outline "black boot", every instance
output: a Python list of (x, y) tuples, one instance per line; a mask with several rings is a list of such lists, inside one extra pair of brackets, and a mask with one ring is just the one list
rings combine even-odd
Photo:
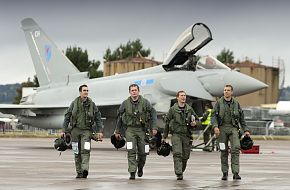
[(130, 176), (129, 179), (131, 180), (135, 180), (135, 172), (130, 172)]
[(87, 178), (88, 174), (88, 172), (89, 171), (85, 170), (83, 172), (83, 178)]
[(143, 175), (143, 168), (138, 168), (138, 174), (137, 172), (138, 177), (142, 177)]
[(182, 162), (182, 171), (183, 173), (186, 169), (187, 165), (187, 161), (188, 160)]
[(224, 172), (222, 177), (221, 180), (227, 180), (228, 178), (228, 173), (226, 172)]
[(241, 178), (238, 173), (236, 173), (233, 175), (233, 179), (236, 180), (241, 180)]
[(83, 178), (83, 174), (81, 173), (77, 173), (76, 179), (77, 178)]
[(177, 175), (177, 180), (183, 180), (183, 176), (184, 175), (181, 174)]

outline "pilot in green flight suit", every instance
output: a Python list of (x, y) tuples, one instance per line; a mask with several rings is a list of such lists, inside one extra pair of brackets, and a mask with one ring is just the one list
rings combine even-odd
[(192, 128), (198, 124), (200, 125), (200, 122), (197, 121), (198, 117), (191, 106), (186, 103), (186, 93), (183, 91), (179, 91), (176, 96), (177, 102), (170, 108), (166, 117), (166, 122), (163, 137), (163, 141), (168, 137), (168, 133), (171, 133), (172, 135), (171, 139), (173, 152), (174, 167), (175, 173), (177, 177), (177, 180), (183, 180), (183, 173), (186, 169), (187, 161), (190, 157), (192, 133), (191, 132)]
[(143, 177), (143, 168), (145, 164), (146, 158), (149, 151), (149, 145), (145, 141), (145, 133), (152, 131), (152, 135), (157, 135), (157, 124), (156, 126), (157, 118), (156, 112), (148, 100), (139, 95), (139, 86), (136, 84), (130, 84), (129, 89), (130, 97), (123, 102), (120, 107), (118, 111), (118, 115), (115, 133), (116, 138), (121, 138), (121, 134), (125, 131), (125, 135), (127, 144), (128, 158), (128, 171), (130, 174), (130, 179), (135, 179), (135, 175), (138, 168), (138, 177)]
[[(101, 114), (94, 102), (88, 97), (88, 89), (87, 85), (81, 85), (79, 88), (80, 96), (75, 99), (71, 104), (65, 114), (65, 118), (63, 124), (64, 132), (70, 132), (72, 136), (72, 149), (74, 153), (75, 161), (75, 165), (77, 174), (76, 178), (87, 178), (88, 173), (89, 169), (89, 164), (91, 145), (91, 139), (93, 134), (96, 134), (96, 138), (100, 140), (102, 138), (103, 134), (102, 135), (103, 128), (101, 120)], [(72, 128), (70, 131), (69, 127), (69, 123)]]
[(243, 130), (245, 135), (250, 136), (249, 130), (245, 122), (243, 112), (237, 100), (232, 97), (233, 93), (233, 87), (230, 85), (226, 85), (224, 88), (224, 96), (217, 101), (212, 114), (213, 120), (213, 125), (216, 136), (218, 137), (219, 147), (221, 151), (221, 169), (223, 173), (222, 180), (227, 180), (228, 176), (228, 171), (229, 167), (228, 162), (228, 153), (229, 155), (228, 146), (228, 141), (230, 141), (231, 147), (231, 168), (233, 175), (233, 179), (237, 180), (241, 180), (241, 177), (239, 175), (239, 156), (240, 150), (239, 129), (239, 125), (241, 126), (241, 130)]

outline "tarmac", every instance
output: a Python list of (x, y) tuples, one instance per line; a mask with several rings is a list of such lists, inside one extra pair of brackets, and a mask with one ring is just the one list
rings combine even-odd
[(192, 151), (184, 177), (182, 181), (177, 180), (174, 174), (172, 153), (167, 157), (158, 156), (154, 150), (148, 155), (143, 177), (135, 180), (129, 180), (129, 174), (127, 171), (127, 153), (125, 149), (115, 150), (107, 138), (102, 142), (96, 142), (92, 141), (93, 148), (91, 153), (90, 168), (88, 179), (76, 179), (76, 177), (72, 151), (70, 150), (60, 153), (53, 148), (53, 143), (54, 139), (48, 138), (0, 138), (0, 190), (89, 190), (94, 189), (107, 190), (150, 189), (159, 190), (164, 189), (168, 190), (191, 189), (281, 189), (290, 189), (290, 141), (255, 141), (255, 144), (260, 146), (260, 154), (240, 154), (241, 173), (242, 180), (238, 181), (232, 179), (232, 175), (230, 173), (228, 181), (221, 181), (220, 161), (219, 152), (214, 152)]

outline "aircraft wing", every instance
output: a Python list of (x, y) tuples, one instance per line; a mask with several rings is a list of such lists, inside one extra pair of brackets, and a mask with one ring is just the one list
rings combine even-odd
[[(5, 113), (7, 113), (15, 115), (24, 115), (35, 116), (35, 114), (59, 114), (59, 112), (63, 112), (62, 113), (69, 107), (68, 103), (67, 105), (63, 104), (63, 105), (58, 104), (42, 105), (34, 105), (16, 104), (0, 104), (0, 112)], [(121, 103), (119, 99), (115, 99), (117, 100), (102, 101), (98, 102), (99, 101), (95, 101), (96, 105), (99, 107), (104, 107), (118, 105)]]
[(46, 109), (61, 108), (66, 108), (69, 106), (67, 105), (31, 105), (15, 104), (0, 104), (0, 110), (9, 109), (38, 109), (42, 108)]
[[(175, 72), (171, 72), (171, 77), (165, 78), (163, 78), (160, 82), (162, 89), (165, 93), (168, 93), (174, 95), (181, 89), (185, 91), (188, 96), (190, 96), (207, 100), (214, 101), (214, 99), (212, 95), (207, 91), (205, 89), (198, 79), (193, 77), (190, 72), (186, 72), (179, 71)], [(182, 77), (179, 76), (183, 75), (182, 76)]]
[(5, 113), (7, 113), (15, 115), (35, 116), (37, 115), (35, 114), (52, 114), (56, 113), (60, 111), (62, 112), (69, 107), (67, 106), (69, 105), (28, 105), (10, 104), (0, 104), (0, 112)]

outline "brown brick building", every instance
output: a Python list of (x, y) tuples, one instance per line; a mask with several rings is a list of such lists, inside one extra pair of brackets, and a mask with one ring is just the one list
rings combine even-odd
[(155, 66), (161, 64), (161, 62), (158, 62), (154, 60), (143, 58), (145, 57), (138, 56), (138, 57), (127, 59), (118, 60), (114, 61), (106, 62), (104, 64), (104, 76), (108, 76), (113, 75), (117, 73), (119, 74), (143, 69)]
[(243, 107), (248, 106), (259, 106), (262, 104), (267, 104), (276, 103), (278, 99), (279, 89), (279, 69), (274, 67), (265, 66), (260, 64), (257, 64), (247, 60), (238, 64), (234, 64), (228, 65), (231, 69), (236, 69), (243, 73), (263, 82), (268, 85), (268, 88), (263, 89), (250, 94), (238, 97), (239, 102), (240, 102)]

